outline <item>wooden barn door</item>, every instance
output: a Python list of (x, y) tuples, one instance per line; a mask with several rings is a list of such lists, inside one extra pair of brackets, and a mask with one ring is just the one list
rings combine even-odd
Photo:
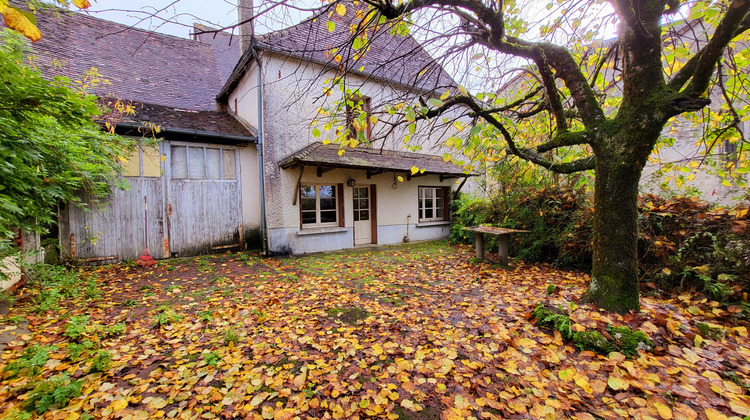
[(236, 147), (205, 144), (171, 142), (169, 146), (170, 151), (167, 157), (169, 172), (167, 187), (167, 216), (170, 251), (174, 256), (188, 256), (208, 253), (214, 250), (238, 246), (242, 245), (241, 222), (241, 193), (239, 163), (239, 151)]
[(127, 191), (112, 187), (112, 195), (96, 202), (86, 194), (81, 196), (82, 206), (69, 203), (61, 213), (60, 238), (65, 255), (73, 258), (101, 263), (109, 263), (134, 258), (144, 254), (147, 246), (151, 256), (157, 259), (170, 257), (164, 253), (166, 234), (164, 191), (160, 149), (163, 145), (150, 146), (142, 145), (133, 155), (124, 157), (123, 177), (129, 184)]

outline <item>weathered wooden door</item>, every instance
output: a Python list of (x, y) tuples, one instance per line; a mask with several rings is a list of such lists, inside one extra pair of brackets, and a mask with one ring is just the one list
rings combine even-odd
[(164, 246), (166, 236), (164, 194), (164, 186), (162, 176), (160, 147), (164, 150), (165, 145), (140, 147), (133, 156), (129, 156), (124, 167), (123, 177), (129, 183), (129, 188), (125, 190), (113, 188), (111, 196), (97, 202), (84, 193), (81, 197), (82, 206), (69, 203), (61, 213), (60, 238), (66, 256), (103, 263), (120, 261), (143, 255), (147, 246), (151, 256), (157, 259), (168, 257), (164, 252)]
[(242, 241), (241, 232), (241, 192), (240, 183), (239, 152), (236, 147), (205, 144), (171, 142), (169, 146), (170, 152), (167, 157), (169, 172), (167, 187), (167, 217), (170, 251), (172, 255), (179, 256), (197, 255), (210, 252), (216, 249), (240, 245)]

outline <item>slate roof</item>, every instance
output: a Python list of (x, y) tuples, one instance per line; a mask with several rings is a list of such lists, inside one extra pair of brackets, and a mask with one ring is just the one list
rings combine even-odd
[[(454, 87), (458, 85), (415, 39), (410, 36), (391, 35), (387, 23), (374, 33), (369, 33), (370, 50), (358, 60), (353, 60), (356, 51), (350, 48), (350, 25), (360, 22), (355, 16), (357, 8), (350, 2), (345, 2), (347, 9), (345, 15), (341, 16), (334, 12), (329, 19), (328, 14), (333, 10), (330, 5), (323, 7), (311, 17), (291, 27), (255, 37), (253, 44), (253, 49), (270, 51), (307, 61), (311, 61), (337, 68), (343, 66), (346, 70), (421, 91), (444, 91), (446, 87)], [(242, 58), (235, 68), (234, 73), (222, 90), (220, 97), (226, 96), (241, 78), (248, 62), (255, 57), (252, 48)], [(326, 26), (330, 19), (336, 24), (332, 33)], [(342, 56), (341, 64), (334, 60), (335, 54)], [(338, 49), (336, 54), (329, 53), (334, 48)]]
[(197, 33), (201, 31), (214, 30), (214, 28), (198, 24), (194, 24), (194, 38), (198, 41), (209, 45), (213, 52), (222, 86), (230, 77), (234, 68), (241, 56), (239, 37), (237, 34), (233, 34), (223, 31), (212, 33)]
[[(105, 102), (113, 102), (117, 98), (136, 103), (136, 116), (126, 116), (122, 125), (134, 125), (149, 122), (162, 126), (165, 132), (174, 131), (192, 132), (196, 138), (223, 134), (240, 138), (251, 138), (257, 136), (256, 131), (247, 129), (229, 114), (218, 107), (215, 97), (225, 81), (218, 70), (218, 61), (233, 60), (222, 67), (226, 73), (226, 67), (233, 67), (239, 56), (239, 46), (233, 56), (224, 56), (210, 44), (134, 28), (80, 13), (44, 8), (36, 12), (37, 24), (43, 35), (42, 39), (32, 44), (32, 53), (36, 57), (35, 64), (45, 77), (64, 76), (74, 80), (81, 80), (84, 74), (94, 67), (107, 83), (101, 83), (90, 88), (90, 93), (97, 95)], [(15, 5), (25, 9), (25, 3)]]
[(436, 156), (417, 153), (363, 148), (349, 148), (339, 157), (339, 145), (333, 143), (325, 145), (319, 141), (301, 149), (279, 162), (279, 166), (284, 169), (301, 165), (322, 166), (381, 171), (401, 171), (409, 173), (412, 167), (416, 166), (421, 169), (425, 169), (425, 174), (433, 174), (458, 177), (470, 176), (473, 174), (466, 174), (461, 167), (450, 162), (445, 162), (443, 158)]
[(100, 97), (111, 96), (141, 102), (187, 109), (216, 110), (215, 96), (222, 84), (217, 71), (212, 50), (209, 45), (195, 41), (138, 29), (75, 12), (56, 12), (52, 10), (44, 10), (36, 14), (38, 26), (44, 37), (31, 46), (38, 59), (36, 64), (46, 76), (62, 75), (78, 81), (85, 72), (94, 67), (110, 83), (93, 87), (92, 92)]
[[(188, 110), (153, 104), (133, 103), (135, 110), (135, 115), (123, 115), (116, 124), (118, 126), (130, 128), (137, 127), (145, 127), (144, 122), (152, 123), (160, 126), (161, 131), (165, 133), (175, 133), (185, 135), (191, 134), (199, 136), (209, 134), (213, 136), (219, 136), (252, 142), (257, 140), (257, 131), (253, 129), (249, 130), (234, 118), (225, 112), (205, 110)], [(115, 100), (107, 98), (100, 101), (106, 106), (112, 110)]]

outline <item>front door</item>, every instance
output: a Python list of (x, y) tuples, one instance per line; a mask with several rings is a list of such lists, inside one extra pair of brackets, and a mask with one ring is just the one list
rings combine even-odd
[(353, 194), (354, 228), (354, 245), (368, 244), (372, 243), (371, 208), (371, 197), (369, 185), (362, 187), (353, 187)]

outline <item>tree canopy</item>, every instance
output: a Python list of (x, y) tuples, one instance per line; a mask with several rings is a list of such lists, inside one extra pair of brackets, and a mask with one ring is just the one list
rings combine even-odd
[[(506, 154), (561, 174), (594, 170), (594, 261), (588, 299), (606, 309), (620, 311), (639, 309), (637, 255), (637, 197), (642, 171), (660, 145), (669, 141), (662, 133), (679, 116), (707, 112), (711, 122), (698, 138), (704, 155), (699, 165), (708, 161), (726, 142), (735, 145), (731, 159), (718, 160), (718, 172), (741, 186), (746, 184), (742, 174), (748, 172), (747, 142), (740, 123), (748, 120), (747, 42), (750, 25), (750, 0), (694, 1), (665, 0), (551, 1), (541, 13), (537, 2), (453, 0), (363, 0), (364, 11), (359, 13), (346, 46), (356, 52), (331, 84), (345, 89), (348, 73), (357, 73), (357, 58), (367, 53), (369, 39), (385, 28), (393, 34), (427, 33), (425, 44), (432, 44), (438, 62), (451, 69), (464, 62), (465, 80), (480, 80), (472, 86), (435, 92), (383, 107), (384, 113), (398, 116), (411, 134), (421, 125), (439, 120), (454, 125), (460, 133), (444, 142), (475, 162), (486, 163)], [(350, 2), (333, 2), (329, 16), (339, 12)], [(349, 134), (340, 130), (337, 140), (347, 145)], [(616, 34), (613, 40), (602, 40), (606, 28)], [(456, 110), (471, 122), (457, 118)], [(692, 164), (682, 163), (689, 171)]]

